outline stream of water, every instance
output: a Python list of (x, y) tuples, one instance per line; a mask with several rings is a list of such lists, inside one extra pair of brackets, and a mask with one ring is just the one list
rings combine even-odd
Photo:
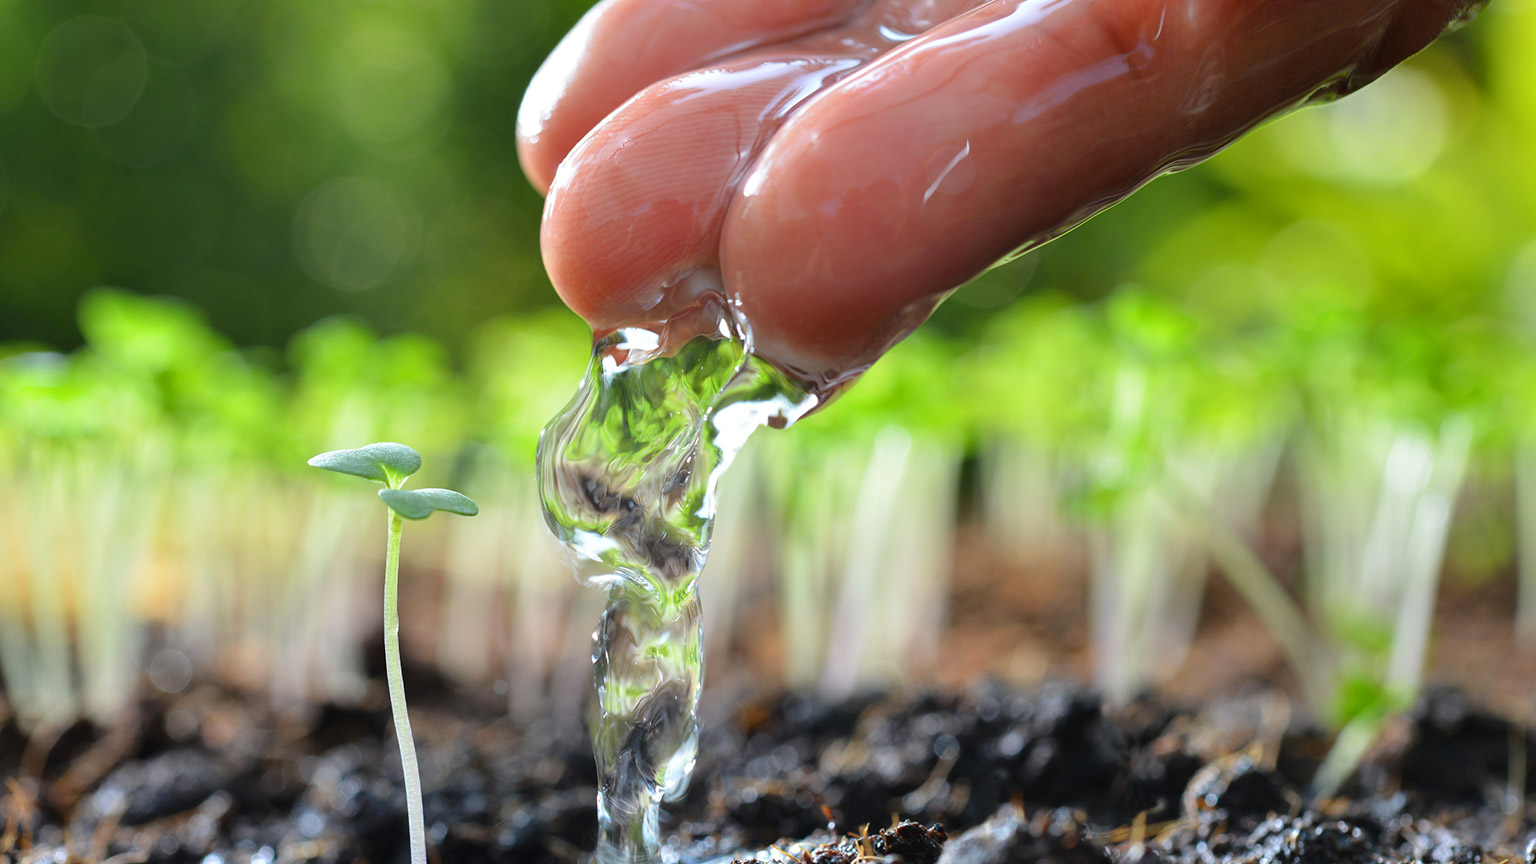
[(572, 401), (545, 427), (538, 451), (538, 475), (546, 522), (571, 552), (580, 582), (608, 591), (607, 607), (592, 637), (594, 693), (588, 710), (598, 772), (598, 864), (659, 861), (659, 806), (685, 793), (698, 751), (697, 709), (704, 664), (698, 579), (707, 557), (719, 479), (755, 429), (764, 425), (784, 428), (817, 406), (823, 399), (751, 352), (745, 321), (720, 297), (706, 294), (695, 306), (660, 325), (619, 329), (596, 340), (588, 369)]

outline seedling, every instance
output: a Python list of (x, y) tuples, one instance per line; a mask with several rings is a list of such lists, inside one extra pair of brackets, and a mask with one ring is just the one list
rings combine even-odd
[(421, 468), (422, 460), (415, 450), (403, 444), (386, 442), (372, 444), (356, 449), (332, 451), (310, 458), (309, 465), (331, 471), (360, 477), (384, 484), (378, 495), (389, 508), (384, 589), (384, 633), (387, 682), (406, 788), (412, 864), (426, 864), (426, 851), (421, 786), (401, 672), (397, 602), (397, 582), (403, 519), (422, 520), (437, 510), (471, 517), (478, 513), (478, 505), (467, 496), (452, 490), (436, 488), (409, 490), (403, 488), (405, 481)]

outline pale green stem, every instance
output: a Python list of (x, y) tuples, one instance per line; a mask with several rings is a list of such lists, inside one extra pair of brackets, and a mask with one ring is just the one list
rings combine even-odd
[(1523, 644), (1536, 646), (1536, 444), (1524, 443), (1516, 450), (1514, 477), (1515, 481), (1518, 548), (1518, 598), (1515, 616), (1517, 635)]
[(1363, 759), (1372, 744), (1376, 741), (1387, 717), (1374, 711), (1348, 721), (1340, 731), (1326, 757), (1316, 773), (1312, 782), (1312, 790), (1315, 797), (1320, 800), (1332, 799)]
[(1213, 561), (1277, 640), (1296, 674), (1309, 702), (1320, 712), (1327, 711), (1336, 683), (1333, 660), (1320, 645), (1314, 631), (1266, 565), (1251, 551), (1243, 540), (1202, 510), (1193, 495), (1179, 484), (1171, 483), (1164, 493), (1179, 505), (1179, 509), (1205, 543)]
[(390, 508), (384, 593), (384, 627), (386, 672), (392, 712), (402, 762), (403, 776), (406, 792), (412, 864), (426, 864), (426, 849), (422, 797), (418, 766), (408, 714), (401, 667), (397, 602), (398, 571), (403, 518)]

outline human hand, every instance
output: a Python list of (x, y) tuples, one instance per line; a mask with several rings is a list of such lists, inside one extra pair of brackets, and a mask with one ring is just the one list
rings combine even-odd
[(1267, 118), (1314, 98), (1343, 94), (1374, 79), (1483, 5), (1472, 0), (661, 0), (604, 0), (564, 39), (532, 82), (518, 116), (518, 152), (530, 181), (548, 193), (541, 238), (546, 267), (564, 301), (599, 329), (662, 319), (702, 289), (721, 287), (751, 322), (757, 352), (809, 377), (834, 378), (866, 366), (925, 319), (942, 296), (1018, 248), (1046, 241), (1116, 202), (1161, 173), (1199, 162)]

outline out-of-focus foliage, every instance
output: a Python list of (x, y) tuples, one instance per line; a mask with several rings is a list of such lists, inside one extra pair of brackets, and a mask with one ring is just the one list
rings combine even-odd
[[(182, 466), (197, 470), (211, 463), (246, 465), (284, 474), (304, 463), (304, 454), (350, 437), (408, 438), (430, 453), (451, 457), (470, 445), (494, 446), (508, 462), (531, 464), (539, 427), (568, 396), (586, 353), (586, 332), (569, 316), (490, 320), (476, 329), (468, 370), (454, 371), (443, 344), (415, 333), (384, 338), (358, 318), (327, 318), (293, 336), (284, 355), (257, 349), (237, 349), (212, 330), (198, 311), (174, 298), (144, 298), (115, 289), (97, 289), (83, 297), (78, 318), (87, 343), (71, 353), (16, 350), (0, 356), (0, 442), (13, 448), (72, 447), (113, 452), (146, 440), (163, 440)], [(570, 375), (550, 374), (544, 365), (557, 357), (579, 369)]]
[(205, 311), (217, 329), (240, 344), (281, 344), (295, 331), (330, 313), (363, 312), (386, 331), (415, 330), (453, 341), (485, 317), (554, 303), (538, 259), (537, 223), (541, 202), (520, 174), (513, 149), (515, 107), (535, 67), (589, 4), (580, 0), (440, 0), (428, 3), (358, 0), (318, 4), (295, 0), (220, 0), (182, 4), (145, 0), (21, 1), (0, 3), (0, 339), (29, 339), (66, 347), (77, 343), (73, 306), (86, 289), (99, 283), (183, 296)]

